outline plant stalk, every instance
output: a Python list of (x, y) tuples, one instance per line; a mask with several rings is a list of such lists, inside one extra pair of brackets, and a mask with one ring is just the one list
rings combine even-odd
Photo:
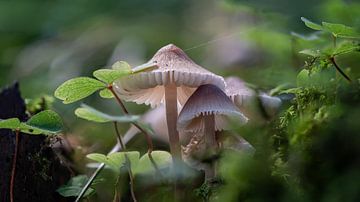
[(121, 176), (120, 174), (117, 178), (116, 182), (115, 183), (115, 190), (113, 202), (120, 202), (121, 200), (121, 194), (119, 186), (121, 179), (120, 180)]
[[(145, 136), (147, 142), (148, 148), (148, 155), (150, 160), (158, 174), (161, 176), (161, 172), (159, 171), (158, 167), (153, 159), (152, 155), (151, 154), (153, 150), (153, 145), (152, 140), (149, 133), (136, 122), (131, 122), (132, 126), (133, 125), (142, 132)], [(130, 114), (121, 100), (114, 90), (112, 85), (109, 85), (108, 89), (112, 92), (112, 93), (123, 110), (124, 114), (129, 115), (131, 115)]]
[[(105, 166), (105, 164), (103, 163), (101, 163), (91, 176), (79, 194), (75, 201), (75, 202), (79, 202), (81, 199), (98, 175), (102, 170)], [(122, 149), (122, 148), (120, 144), (121, 143), (117, 143), (111, 150), (112, 151), (108, 152), (108, 155), (112, 153), (116, 152)], [(131, 140), (134, 136), (133, 134), (127, 134), (124, 136), (125, 142), (125, 144)]]
[(112, 85), (108, 85), (110, 86), (106, 87), (110, 90), (113, 95), (120, 106), (124, 114), (128, 115), (129, 113), (125, 106), (119, 97), (114, 90)]
[(131, 164), (130, 159), (129, 159), (127, 154), (126, 153), (126, 147), (122, 140), (121, 136), (118, 129), (117, 122), (114, 122), (114, 127), (116, 132), (117, 138), (118, 136), (118, 141), (125, 152), (125, 158), (128, 166), (127, 167), (130, 180), (130, 189), (132, 198), (134, 202), (137, 202), (136, 196), (134, 190), (134, 180), (133, 175), (131, 169)]
[(19, 136), (19, 130), (16, 130), (15, 133), (15, 144), (13, 160), (12, 165), (11, 177), (10, 184), (10, 191), (9, 189), (10, 195), (10, 202), (14, 202), (14, 186), (16, 171), (16, 165), (18, 152)]
[[(94, 180), (101, 171), (105, 166), (106, 165), (102, 162), (99, 166), (91, 176), (83, 188), (75, 201), (75, 202), (79, 202), (88, 189), (91, 185)], [(153, 160), (151, 153), (153, 150), (153, 144), (150, 136), (148, 132), (144, 129), (137, 123), (135, 122), (131, 122), (134, 126), (140, 130), (145, 136), (147, 141), (148, 147), (148, 154), (156, 170), (159, 172), (157, 166)], [(130, 115), (124, 104), (114, 90), (112, 85), (108, 85), (107, 89), (108, 88), (114, 96), (117, 102), (120, 106), (124, 114), (129, 115)], [(120, 141), (118, 144), (114, 146), (112, 150), (107, 154), (109, 154), (113, 153), (121, 149)]]
[(331, 57), (329, 58), (332, 63), (335, 67), (338, 72), (349, 82), (351, 83), (353, 81), (344, 73), (346, 72), (343, 72), (339, 66), (337, 64), (334, 57)]
[[(131, 122), (134, 126), (140, 130), (145, 136), (149, 148), (148, 149), (148, 153), (151, 153), (153, 150), (153, 144), (150, 136), (148, 132), (144, 129), (137, 123), (135, 122)], [(114, 90), (112, 85), (109, 85), (108, 88), (114, 96), (116, 100), (121, 107), (124, 114), (129, 115), (131, 115), (130, 114), (121, 100)]]

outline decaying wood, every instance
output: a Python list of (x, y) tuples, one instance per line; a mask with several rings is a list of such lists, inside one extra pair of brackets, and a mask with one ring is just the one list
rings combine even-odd
[[(14, 178), (14, 188), (13, 193), (15, 202), (30, 201), (43, 202), (54, 201), (64, 201), (69, 200), (62, 197), (56, 193), (56, 189), (63, 184), (69, 179), (70, 175), (69, 171), (62, 165), (52, 149), (47, 142), (45, 136), (41, 135), (31, 135), (20, 133), (19, 138), (18, 152), (16, 164), (16, 172)], [(0, 201), (5, 202), (10, 201), (10, 183), (12, 166), (15, 148), (15, 132), (5, 129), (0, 129)], [(4, 89), (0, 92), (0, 119), (14, 118), (18, 118), (22, 121), (26, 121), (28, 118), (25, 111), (25, 105), (24, 101), (21, 97), (19, 90), (19, 86), (16, 82), (14, 85)]]

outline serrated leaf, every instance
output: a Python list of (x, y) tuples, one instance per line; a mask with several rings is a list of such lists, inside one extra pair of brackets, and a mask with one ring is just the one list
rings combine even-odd
[(341, 24), (339, 24), (323, 22), (322, 24), (325, 30), (332, 33), (335, 37), (346, 38), (359, 38), (360, 36), (354, 28)]
[(107, 99), (115, 97), (114, 96), (110, 90), (108, 89), (104, 89), (100, 91), (99, 94), (102, 98), (106, 98)]
[(63, 100), (63, 103), (66, 104), (72, 103), (82, 99), (92, 94), (96, 91), (102, 89), (107, 86), (105, 84), (95, 79), (87, 77), (79, 77), (77, 78), (71, 79), (65, 82), (58, 87), (55, 91), (54, 95), (59, 99)]
[[(85, 185), (88, 180), (88, 177), (85, 175), (80, 175), (72, 178), (66, 183), (68, 184), (63, 185), (59, 188), (56, 191), (61, 195), (65, 197), (74, 197), (78, 196), (82, 189)], [(90, 196), (90, 195), (94, 193), (95, 191), (94, 189), (90, 187), (86, 192), (84, 195), (84, 197)]]
[(108, 84), (111, 84), (116, 80), (124, 76), (130, 75), (132, 71), (128, 69), (100, 69), (93, 72), (93, 76), (98, 79)]
[[(165, 151), (153, 151), (151, 154), (152, 157), (154, 161), (159, 169), (162, 169), (170, 167), (172, 162), (172, 158), (170, 153)], [(138, 164), (135, 170), (134, 171), (134, 175), (139, 174), (143, 174), (148, 173), (155, 172), (155, 169), (153, 164), (151, 160), (150, 159), (148, 154), (144, 154), (140, 159)]]
[(314, 30), (318, 30), (319, 31), (323, 30), (323, 27), (320, 25), (309, 20), (304, 17), (301, 17), (301, 19), (305, 24), (306, 26)]
[(102, 163), (103, 163), (108, 166), (113, 170), (118, 173), (120, 172), (120, 168), (126, 165), (126, 162), (125, 153), (128, 157), (130, 161), (131, 167), (132, 168), (136, 167), (138, 163), (140, 157), (140, 153), (136, 151), (131, 151), (131, 152), (117, 152), (107, 155), (107, 156), (102, 154), (96, 153), (88, 154), (87, 157), (88, 158), (97, 162)]
[(310, 56), (314, 57), (318, 57), (321, 56), (321, 52), (318, 50), (305, 49), (305, 50), (300, 51), (299, 53)]
[(20, 129), (21, 127), (21, 131), (31, 134), (45, 134), (43, 135), (55, 134), (61, 132), (63, 125), (61, 118), (56, 112), (50, 110), (46, 110), (41, 112), (40, 112), (31, 117), (27, 122), (21, 124)]
[(0, 120), (0, 129), (10, 129), (14, 130), (19, 128), (20, 127), (20, 123), (21, 123), (19, 119), (17, 118), (8, 118), (10, 119), (6, 119)]
[(80, 118), (82, 118), (86, 120), (92, 121), (100, 123), (112, 122), (116, 121), (117, 122), (133, 122), (139, 119), (139, 116), (132, 115), (116, 116), (109, 115), (99, 111), (89, 106), (83, 104), (82, 107), (78, 108), (75, 110), (75, 114)]

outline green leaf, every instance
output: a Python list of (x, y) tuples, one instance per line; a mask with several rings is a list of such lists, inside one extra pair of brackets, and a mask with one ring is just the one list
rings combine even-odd
[(128, 69), (100, 69), (93, 72), (94, 77), (95, 77), (100, 80), (108, 84), (111, 84), (116, 80), (124, 76), (130, 75), (132, 71)]
[(301, 19), (305, 24), (306, 26), (314, 30), (318, 30), (319, 31), (323, 30), (323, 27), (320, 25), (313, 22), (309, 20), (304, 17), (301, 17)]
[[(80, 176), (76, 176), (70, 179), (67, 184), (63, 185), (59, 188), (56, 191), (61, 195), (65, 197), (74, 197), (78, 196), (82, 189), (85, 185), (88, 180), (88, 177), (85, 175), (78, 175)], [(83, 197), (87, 197), (95, 193), (95, 191), (94, 189), (90, 187), (86, 192)]]
[[(165, 151), (153, 151), (151, 154), (152, 157), (154, 161), (159, 169), (162, 169), (170, 167), (172, 162), (172, 158), (170, 153)], [(138, 164), (135, 170), (134, 171), (134, 175), (139, 174), (141, 174), (155, 172), (155, 169), (153, 164), (151, 160), (150, 159), (148, 154), (144, 154), (140, 159)]]
[(360, 36), (354, 28), (342, 24), (338, 24), (323, 22), (322, 24), (325, 30), (332, 33), (335, 36), (333, 37), (348, 38), (360, 38)]
[(26, 123), (21, 123), (20, 127), (23, 132), (31, 134), (46, 134), (44, 135), (55, 134), (61, 132), (63, 125), (62, 121), (60, 117), (56, 112), (50, 110), (46, 110), (41, 112), (40, 112), (31, 117)]
[(116, 70), (127, 71), (131, 72), (131, 67), (127, 62), (123, 61), (119, 61), (115, 62), (112, 66), (112, 69)]
[(106, 98), (107, 99), (115, 97), (114, 96), (110, 90), (108, 89), (104, 89), (100, 91), (99, 94), (102, 98)]
[(75, 115), (79, 117), (80, 118), (91, 121), (96, 122), (102, 123), (109, 122), (110, 120), (106, 118), (105, 118), (92, 110), (87, 108), (81, 107), (82, 108), (77, 108), (75, 111)]
[(108, 166), (113, 170), (118, 173), (120, 172), (120, 168), (126, 165), (126, 162), (125, 153), (128, 157), (130, 161), (131, 167), (132, 168), (136, 167), (139, 161), (140, 155), (140, 153), (136, 151), (131, 151), (131, 152), (117, 152), (107, 155), (107, 156), (102, 154), (96, 153), (88, 154), (87, 157), (88, 158), (97, 162), (102, 163), (103, 163)]
[(17, 118), (10, 118), (8, 119), (0, 120), (0, 129), (10, 129), (14, 130), (19, 128), (20, 127), (20, 123), (21, 123), (19, 119)]
[(309, 70), (305, 69), (304, 69), (300, 71), (297, 76), (297, 86), (300, 87), (308, 86), (310, 81)]
[(107, 163), (107, 159), (106, 155), (98, 153), (90, 153), (92, 154), (88, 154), (86, 157), (97, 162), (101, 163), (105, 163), (105, 164)]
[(335, 49), (333, 49), (331, 54), (332, 56), (336, 56), (346, 54), (353, 52), (359, 52), (360, 50), (360, 44), (356, 43), (348, 42), (347, 42), (339, 44)]
[(18, 118), (12, 118), (0, 121), (0, 128), (12, 129), (13, 130), (19, 129), (22, 132), (35, 135), (42, 134), (46, 135), (59, 133), (62, 129), (63, 125), (60, 116), (56, 113), (50, 110), (47, 110), (40, 112), (31, 117), (27, 122), (20, 122)]
[(77, 116), (86, 120), (102, 123), (109, 122), (115, 122), (113, 121), (120, 122), (133, 122), (139, 119), (139, 116), (132, 115), (116, 116), (109, 115), (99, 111), (89, 106), (83, 104), (82, 107), (76, 109), (75, 112), (75, 113)]
[(305, 50), (300, 51), (299, 53), (310, 56), (314, 57), (318, 57), (322, 55), (320, 51), (318, 50), (305, 49)]
[(92, 94), (96, 91), (102, 89), (107, 86), (105, 84), (95, 79), (87, 77), (80, 77), (72, 79), (71, 79), (65, 82), (58, 87), (55, 91), (54, 95), (59, 99), (63, 100), (63, 103), (66, 104), (72, 103), (76, 101), (80, 100)]

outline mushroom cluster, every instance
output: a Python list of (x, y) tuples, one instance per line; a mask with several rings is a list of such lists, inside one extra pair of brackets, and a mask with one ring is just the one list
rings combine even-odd
[[(219, 131), (227, 128), (228, 117), (232, 116), (238, 119), (239, 124), (245, 124), (251, 117), (251, 113), (247, 112), (248, 103), (252, 103), (257, 96), (255, 92), (245, 86), (243, 82), (236, 78), (230, 78), (226, 80), (222, 77), (215, 74), (198, 65), (187, 56), (185, 52), (173, 44), (170, 44), (158, 50), (148, 63), (152, 63), (156, 64), (158, 68), (121, 78), (115, 84), (115, 91), (122, 99), (140, 104), (145, 104), (158, 108), (144, 117), (154, 128), (156, 133), (158, 132), (162, 140), (169, 141), (170, 151), (174, 160), (178, 160), (183, 159), (188, 162), (189, 157), (196, 153), (208, 157), (217, 153), (220, 144)], [(280, 105), (280, 101), (276, 98), (270, 97), (264, 94), (259, 96), (262, 101), (270, 106), (269, 113), (273, 114)], [(193, 166), (205, 171), (206, 178), (210, 179), (216, 175), (213, 166)], [(185, 146), (181, 147), (179, 133), (182, 135), (181, 139), (190, 140), (185, 142)], [(242, 143), (249, 145), (246, 141), (242, 139), (238, 141)], [(155, 115), (155, 111), (163, 116)], [(168, 139), (164, 138), (164, 134), (168, 135)]]

